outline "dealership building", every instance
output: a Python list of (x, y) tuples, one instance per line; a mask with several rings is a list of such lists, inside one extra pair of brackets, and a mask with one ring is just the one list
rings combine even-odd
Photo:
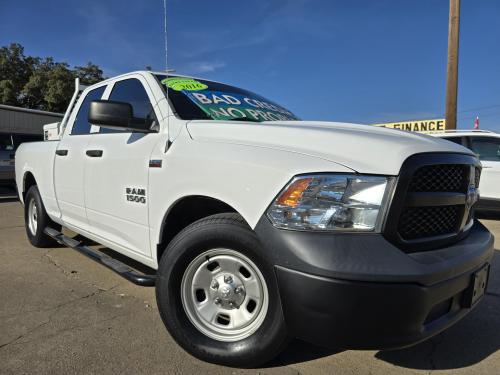
[(12, 185), (14, 178), (14, 165), (15, 151), (21, 143), (37, 141), (43, 140), (43, 125), (56, 122), (60, 122), (63, 118), (62, 114), (22, 108), (0, 104), (0, 185)]
[(0, 133), (12, 135), (30, 135), (43, 137), (43, 125), (50, 123), (62, 121), (63, 114), (23, 108), (0, 104)]

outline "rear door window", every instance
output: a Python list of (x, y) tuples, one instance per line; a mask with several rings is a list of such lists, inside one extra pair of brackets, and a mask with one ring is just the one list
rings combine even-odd
[(106, 86), (102, 86), (88, 92), (81, 105), (78, 112), (71, 131), (71, 135), (79, 135), (90, 134), (91, 126), (88, 120), (88, 115), (91, 101), (102, 99), (101, 98), (105, 90)]
[(477, 154), (480, 160), (485, 161), (500, 161), (500, 138), (490, 137), (471, 137), (470, 139), (472, 151)]

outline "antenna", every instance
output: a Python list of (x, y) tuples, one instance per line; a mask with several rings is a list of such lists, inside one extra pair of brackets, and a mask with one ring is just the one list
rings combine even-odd
[[(164, 32), (165, 54), (165, 69), (167, 76), (169, 72), (168, 65), (168, 55), (167, 20), (167, 0), (163, 0), (164, 14)], [(166, 101), (169, 111), (167, 115), (167, 123), (168, 139), (165, 148), (165, 152), (170, 148), (171, 140), (172, 135), (171, 135), (169, 123), (170, 123), (170, 111), (171, 111), (169, 99), (169, 89), (168, 85), (164, 85), (166, 86)]]
[(167, 0), (165, 0), (163, 1), (164, 11), (164, 32), (165, 52), (165, 70), (168, 71), (168, 52), (167, 54), (168, 48), (167, 29)]

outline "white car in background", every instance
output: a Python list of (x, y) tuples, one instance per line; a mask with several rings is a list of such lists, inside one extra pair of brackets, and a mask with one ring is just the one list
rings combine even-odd
[(500, 212), (500, 134), (485, 130), (470, 130), (466, 131), (454, 130), (441, 133), (434, 133), (433, 135), (453, 142), (464, 146), (472, 150), (480, 159), (482, 166), (482, 172), (479, 186), (480, 192), (480, 200), (475, 208), (480, 211)]

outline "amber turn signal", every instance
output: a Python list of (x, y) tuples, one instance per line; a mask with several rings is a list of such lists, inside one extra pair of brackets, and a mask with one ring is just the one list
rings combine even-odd
[(277, 204), (291, 207), (295, 207), (298, 205), (303, 194), (313, 179), (311, 178), (306, 178), (300, 179), (294, 182), (281, 194), (277, 200)]

